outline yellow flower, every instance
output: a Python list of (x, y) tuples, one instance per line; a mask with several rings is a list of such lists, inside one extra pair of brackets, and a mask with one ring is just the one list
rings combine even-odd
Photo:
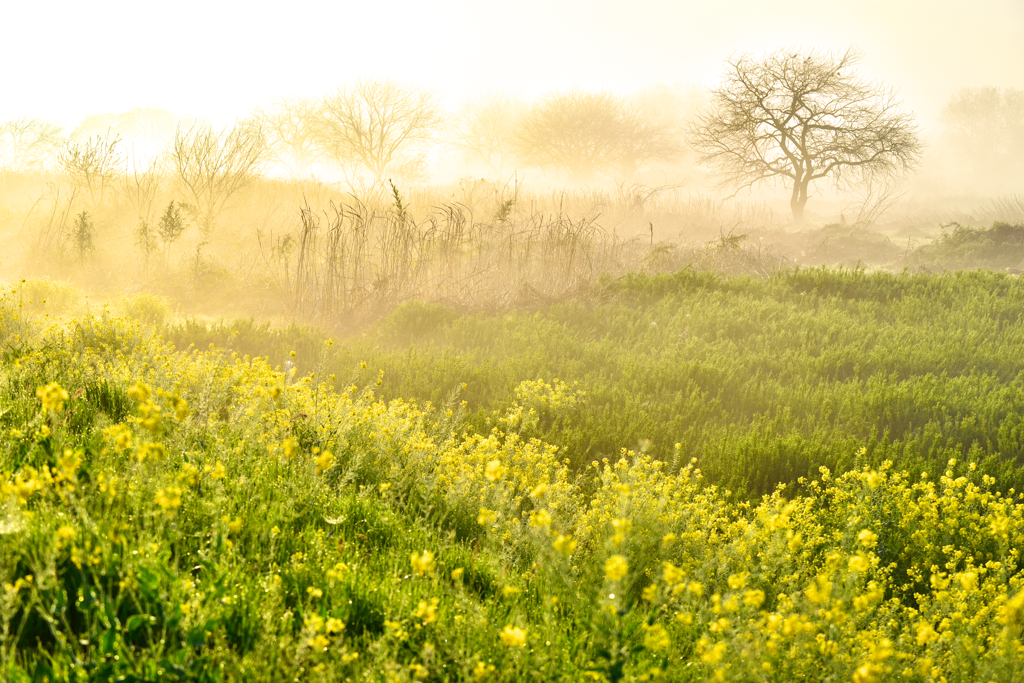
[(150, 399), (151, 393), (150, 388), (145, 383), (139, 382), (129, 388), (127, 392), (130, 398), (140, 402)]
[(763, 604), (765, 600), (765, 593), (761, 590), (753, 589), (755, 590), (749, 590), (744, 593), (743, 600), (743, 604), (757, 608)]
[(186, 400), (175, 394), (170, 398), (172, 407), (175, 412), (175, 419), (178, 421), (184, 421), (187, 417), (189, 413), (189, 406)]
[(926, 645), (940, 636), (938, 634), (934, 629), (929, 622), (921, 622), (917, 625), (916, 632), (916, 641), (919, 646)]
[(728, 579), (728, 584), (731, 590), (738, 590), (743, 588), (746, 586), (747, 576), (746, 572), (742, 572), (742, 573), (729, 576)]
[(509, 647), (525, 647), (526, 641), (526, 631), (508, 624), (499, 635), (502, 642)]
[(132, 444), (132, 434), (128, 425), (124, 424), (117, 424), (103, 429), (104, 438), (108, 441), (113, 443), (118, 450), (125, 450), (131, 448)]
[(615, 581), (620, 580), (626, 576), (628, 572), (628, 564), (625, 558), (620, 555), (615, 555), (608, 558), (605, 564), (605, 576), (608, 580)]
[(181, 488), (176, 486), (158, 490), (155, 500), (156, 504), (165, 510), (169, 511), (180, 507), (182, 502), (181, 498), (182, 492)]
[(340, 619), (331, 617), (327, 619), (326, 626), (326, 634), (333, 635), (340, 634), (345, 628), (345, 623)]
[(433, 553), (425, 550), (422, 554), (418, 553), (413, 553), (410, 558), (411, 564), (414, 572), (421, 577), (433, 572), (435, 565), (435, 557)]
[(57, 532), (57, 536), (60, 544), (64, 542), (74, 540), (77, 534), (74, 528), (65, 525), (60, 527)]
[(307, 587), (307, 594), (311, 596), (311, 597), (315, 599), (323, 597), (323, 591), (318, 588), (310, 586), (311, 587)]
[(429, 602), (425, 601), (420, 601), (417, 607), (414, 611), (412, 615), (415, 619), (421, 620), (421, 625), (426, 626), (436, 621), (436, 613), (439, 602), (439, 598), (431, 598)]
[(139, 462), (144, 462), (148, 459), (158, 460), (163, 459), (166, 453), (166, 450), (163, 444), (157, 443), (145, 443), (140, 446), (136, 454), (136, 456)]
[(349, 572), (349, 568), (344, 562), (337, 562), (334, 567), (326, 572), (328, 579), (335, 580), (341, 580), (345, 578)]
[(282, 446), (284, 453), (287, 458), (292, 458), (297, 454), (299, 447), (298, 440), (293, 437), (291, 437), (284, 440)]
[(335, 461), (333, 454), (329, 451), (325, 451), (319, 456), (313, 459), (316, 464), (318, 473), (322, 473), (330, 468), (334, 465)]
[(458, 581), (462, 579), (464, 572), (464, 568), (460, 567), (451, 571), (450, 576), (453, 581)]
[(532, 515), (529, 523), (531, 527), (547, 527), (552, 523), (552, 519), (550, 515), (547, 511), (542, 509), (543, 510), (534, 511)]
[(478, 522), (480, 525), (487, 526), (493, 524), (497, 518), (497, 512), (481, 507), (478, 518)]
[(553, 542), (553, 546), (556, 551), (565, 555), (571, 555), (575, 550), (577, 546), (577, 541), (570, 536), (563, 535), (559, 534)]
[(485, 468), (485, 477), (492, 482), (499, 480), (504, 476), (505, 469), (499, 460), (495, 459), (488, 462)]
[(709, 642), (706, 638), (701, 638), (698, 642), (698, 652), (701, 652), (700, 657), (703, 662), (714, 664), (720, 662), (726, 653), (727, 648), (727, 644), (721, 641), (714, 644), (710, 649), (708, 648)]
[(65, 403), (69, 398), (68, 392), (55, 382), (51, 382), (50, 384), (37, 388), (36, 393), (37, 397), (41, 400), (43, 414), (54, 413), (61, 411)]
[(330, 644), (330, 640), (323, 635), (318, 635), (306, 641), (307, 646), (314, 650), (325, 651)]
[(864, 572), (868, 570), (870, 566), (869, 560), (863, 554), (860, 554), (850, 557), (848, 565), (850, 570), (856, 572)]
[(662, 566), (664, 574), (663, 573), (664, 581), (670, 586), (674, 586), (682, 581), (685, 577), (685, 572), (681, 569), (668, 562), (663, 562)]
[(867, 548), (873, 548), (877, 543), (878, 538), (875, 533), (868, 529), (860, 531), (857, 538), (860, 544)]
[(977, 588), (978, 582), (978, 576), (976, 572), (968, 571), (959, 575), (959, 580), (964, 590), (972, 590)]
[(645, 632), (643, 643), (644, 647), (653, 651), (659, 651), (668, 649), (671, 645), (671, 641), (665, 628), (659, 624), (655, 624), (651, 626), (644, 626)]
[(22, 505), (26, 504), (33, 494), (43, 490), (45, 484), (39, 479), (37, 470), (30, 466), (25, 466), (22, 471), (15, 475), (12, 482), (8, 483), (4, 483), (0, 489), (4, 493), (10, 495), (16, 495)]
[(218, 461), (215, 465), (210, 475), (214, 479), (223, 479), (226, 475), (226, 471), (224, 465)]

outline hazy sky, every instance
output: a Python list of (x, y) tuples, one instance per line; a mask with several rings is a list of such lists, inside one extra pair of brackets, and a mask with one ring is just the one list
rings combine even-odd
[(27, 112), (73, 124), (87, 114), (123, 111), (136, 106), (158, 106), (183, 114), (229, 118), (282, 93), (317, 94), (362, 76), (393, 76), (459, 96), (480, 89), (506, 89), (529, 95), (566, 86), (628, 90), (655, 83), (715, 83), (728, 55), (794, 45), (841, 50), (854, 43), (866, 53), (862, 72), (899, 89), (904, 100), (928, 127), (951, 92), (961, 86), (997, 85), (1024, 88), (1024, 0), (862, 0), (834, 1), (780, 0), (771, 3), (752, 0), (522, 0), (515, 2), (452, 0), (233, 2), (218, 0), (159, 2), (112, 0), (39, 2), (3, 0), (3, 20), (0, 24), (0, 61), (4, 66), (0, 118)]

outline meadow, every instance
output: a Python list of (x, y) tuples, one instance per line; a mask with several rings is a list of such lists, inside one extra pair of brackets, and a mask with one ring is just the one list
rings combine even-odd
[(3, 382), (0, 397), (0, 676), (11, 681), (551, 680), (794, 681), (1016, 681), (1024, 674), (1023, 508), (1019, 483), (1021, 284), (1014, 276), (982, 271), (934, 275), (782, 268), (767, 277), (717, 274), (690, 268), (669, 274), (604, 277), (564, 298), (535, 297), (511, 307), (470, 311), (435, 303), (406, 303), (357, 334), (332, 338), (311, 327), (276, 327), (250, 319), (218, 322), (175, 316), (167, 300), (144, 293), (98, 304), (71, 284), (36, 280), (11, 284), (0, 299)]

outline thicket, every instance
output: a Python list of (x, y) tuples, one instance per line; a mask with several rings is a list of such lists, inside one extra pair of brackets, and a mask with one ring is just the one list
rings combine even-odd
[(952, 270), (956, 269), (987, 268), (1008, 270), (1016, 274), (1024, 270), (1024, 224), (1013, 224), (997, 221), (989, 228), (975, 228), (954, 222), (943, 226), (943, 231), (932, 243), (921, 247), (914, 256), (922, 265)]
[[(0, 411), (0, 677), (13, 681), (538, 680), (821, 681), (1016, 681), (1022, 673), (1024, 507), (1017, 492), (1003, 490), (970, 459), (948, 462), (938, 478), (881, 464), (837, 476), (828, 470), (751, 503), (731, 504), (692, 463), (672, 473), (647, 455), (627, 450), (575, 473), (557, 447), (531, 437), (543, 420), (570, 422), (581, 396), (559, 381), (527, 381), (516, 386), (516, 400), (488, 433), (471, 433), (459, 422), (458, 403), (435, 407), (378, 397), (377, 388), (340, 385), (218, 349), (175, 351), (139, 322), (100, 308), (55, 320), (52, 314), (73, 301), (73, 290), (44, 283), (24, 283), (0, 299), (0, 340), (4, 349)], [(929, 289), (940, 306), (951, 280), (885, 280), (807, 273), (772, 285), (795, 299), (822, 294), (830, 283), (865, 303)], [(681, 287), (681, 277), (619, 283), (620, 289), (646, 298)], [(763, 285), (705, 279), (702, 288), (741, 294)], [(991, 298), (1008, 297), (1015, 283), (990, 277)], [(121, 305), (122, 309), (152, 311), (152, 299)]]

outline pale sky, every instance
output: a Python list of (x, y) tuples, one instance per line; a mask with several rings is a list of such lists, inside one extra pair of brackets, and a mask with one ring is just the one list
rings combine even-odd
[(71, 126), (88, 114), (121, 112), (138, 106), (156, 106), (182, 114), (228, 120), (281, 94), (322, 94), (358, 77), (388, 76), (437, 89), (456, 98), (477, 90), (502, 89), (531, 96), (563, 86), (631, 90), (657, 83), (714, 85), (729, 55), (792, 46), (842, 50), (854, 43), (866, 53), (861, 73), (894, 87), (927, 128), (953, 90), (959, 87), (989, 85), (1024, 88), (1024, 0), (848, 0), (841, 2), (782, 0), (770, 3), (751, 0), (521, 0), (517, 2), (394, 0), (368, 2), (295, 0), (270, 3), (215, 0), (160, 2), (113, 0), (34, 2), (1, 0), (0, 63), (4, 65), (0, 118), (26, 113), (50, 118)]

